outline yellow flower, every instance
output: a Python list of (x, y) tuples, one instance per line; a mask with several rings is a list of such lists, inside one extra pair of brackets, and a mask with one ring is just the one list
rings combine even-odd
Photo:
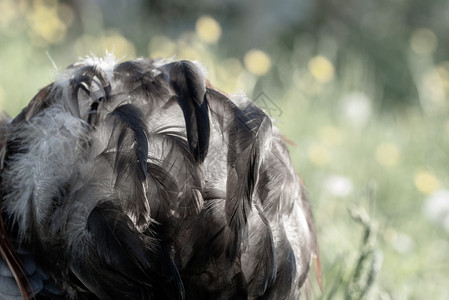
[(256, 49), (252, 49), (245, 54), (244, 59), (244, 63), (247, 70), (253, 74), (257, 76), (261, 76), (266, 74), (271, 68), (271, 60), (269, 56), (264, 52), (260, 50)]
[(310, 72), (315, 79), (317, 81), (321, 83), (326, 83), (332, 81), (334, 77), (335, 71), (334, 67), (331, 61), (325, 57), (320, 55), (319, 55), (314, 57), (309, 61), (308, 66)]
[(376, 159), (381, 165), (388, 166), (388, 167), (397, 165), (398, 162), (400, 158), (400, 151), (398, 147), (396, 145), (387, 143), (384, 143), (379, 145), (376, 149), (376, 151), (375, 155)]
[(328, 164), (330, 162), (331, 156), (329, 151), (325, 146), (316, 144), (316, 145), (311, 146), (308, 150), (308, 156), (312, 163), (319, 166), (324, 166)]
[(417, 189), (422, 193), (427, 195), (431, 194), (439, 188), (440, 188), (440, 181), (431, 173), (427, 171), (421, 171), (417, 173), (416, 173), (414, 178), (414, 182)]
[(220, 24), (213, 18), (209, 16), (202, 16), (197, 20), (196, 25), (196, 32), (199, 38), (204, 42), (210, 44), (216, 43), (220, 39), (222, 31)]

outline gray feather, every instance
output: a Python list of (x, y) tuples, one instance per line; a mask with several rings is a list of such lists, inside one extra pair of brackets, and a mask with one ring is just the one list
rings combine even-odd
[(0, 245), (11, 253), (0, 259), (0, 298), (15, 299), (22, 296), (7, 263), (15, 257), (30, 287), (26, 292), (53, 298), (81, 299), (95, 297), (103, 298), (164, 299), (286, 299), (300, 294), (307, 276), (312, 257), (318, 254), (315, 230), (311, 212), (281, 136), (267, 115), (244, 95), (227, 96), (206, 85), (205, 76), (193, 62), (142, 59), (116, 64), (112, 61), (93, 58), (70, 66), (60, 79), (42, 90), (12, 122), (6, 121), (1, 124), (2, 167), (0, 188), (2, 213), (6, 226), (5, 233), (12, 242)]

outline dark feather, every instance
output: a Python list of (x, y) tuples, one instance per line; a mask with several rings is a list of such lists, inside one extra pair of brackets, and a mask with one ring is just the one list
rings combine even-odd
[(183, 292), (182, 283), (175, 267), (167, 268), (167, 265), (173, 265), (170, 259), (158, 245), (137, 234), (130, 219), (120, 211), (118, 207), (107, 201), (98, 205), (90, 214), (87, 221), (87, 234), (83, 241), (85, 250), (75, 252), (70, 264), (71, 269), (83, 284), (98, 297), (102, 299), (157, 299), (165, 297), (170, 299), (183, 298)]
[(294, 281), (296, 273), (296, 261), (295, 254), (285, 233), (282, 223), (271, 226), (276, 241), (275, 245), (277, 266), (276, 273), (276, 278), (273, 284), (267, 288), (267, 290), (261, 299), (289, 299), (291, 292), (291, 287)]
[(143, 59), (136, 61), (130, 61), (124, 62), (116, 66), (114, 70), (114, 76), (121, 79), (123, 87), (119, 87), (117, 94), (115, 96), (131, 97), (134, 99), (147, 99), (146, 104), (150, 110), (155, 110), (164, 104), (167, 99), (167, 97), (170, 93), (170, 86), (167, 85), (169, 79), (167, 78), (166, 74), (154, 72), (156, 69), (152, 60), (148, 59)]
[[(136, 219), (136, 223), (140, 226), (144, 225), (148, 220), (149, 215), (147, 199), (145, 194), (144, 183), (147, 173), (148, 142), (145, 124), (140, 110), (130, 104), (126, 104), (118, 107), (108, 115), (107, 122), (110, 118), (113, 124), (112, 135), (109, 141), (109, 145), (106, 149), (103, 155), (111, 160), (116, 178), (115, 185), (125, 211), (131, 213)], [(111, 154), (115, 152), (115, 156)]]
[(50, 105), (49, 101), (54, 100), (50, 97), (48, 97), (53, 88), (53, 83), (45, 87), (39, 91), (37, 95), (33, 97), (33, 98), (30, 102), (27, 107), (23, 109), (19, 115), (14, 118), (13, 123), (18, 123), (30, 120), (34, 116)]
[(268, 288), (272, 286), (276, 278), (277, 269), (276, 250), (270, 226), (267, 219), (258, 208), (251, 216), (249, 219), (248, 228), (249, 234), (246, 248), (243, 253), (241, 258), (242, 266), (242, 270), (248, 283), (248, 288), (249, 296), (254, 297), (258, 297), (263, 296)]
[(163, 223), (167, 222), (170, 218), (169, 212), (177, 205), (177, 192), (179, 189), (176, 181), (164, 167), (163, 165), (149, 162), (147, 165), (148, 172), (147, 181), (148, 186), (147, 195), (150, 205), (151, 217), (156, 220)]
[[(224, 237), (227, 241), (226, 254), (232, 260), (235, 258), (239, 251), (242, 239), (246, 232), (247, 219), (251, 209), (252, 203), (252, 196), (253, 190), (258, 178), (260, 159), (260, 154), (263, 150), (266, 135), (270, 133), (271, 125), (271, 121), (260, 109), (253, 105), (248, 105), (243, 111), (239, 108), (227, 98), (213, 90), (208, 90), (207, 98), (215, 115), (221, 116), (219, 122), (223, 127), (222, 132), (226, 135), (229, 142), (227, 156), (227, 165), (228, 177), (227, 175), (226, 215), (230, 231), (230, 236)], [(224, 112), (219, 110), (225, 108)], [(221, 102), (216, 105), (215, 102)]]
[[(198, 214), (202, 207), (201, 201), (195, 195), (196, 191), (201, 190), (200, 174), (193, 156), (190, 152), (189, 147), (186, 141), (175, 133), (176, 132), (167, 132), (162, 133), (154, 133), (150, 134), (150, 145), (152, 154), (148, 164), (154, 169), (148, 171), (148, 183), (154, 183), (159, 186), (154, 189), (153, 185), (149, 185), (147, 191), (148, 198), (152, 207), (158, 206), (158, 211), (156, 220), (159, 222), (167, 222), (164, 230), (166, 234), (171, 233), (179, 228), (186, 219), (194, 218)], [(166, 195), (168, 198), (157, 198), (157, 195)], [(157, 212), (152, 211), (152, 217)]]
[(117, 143), (116, 169), (118, 174), (122, 173), (122, 169), (128, 167), (126, 164), (130, 161), (121, 161), (118, 157), (123, 147), (123, 143), (128, 129), (132, 131), (134, 137), (133, 141), (135, 145), (128, 145), (133, 147), (135, 156), (137, 160), (137, 167), (140, 172), (138, 172), (138, 178), (141, 182), (145, 179), (147, 171), (147, 167), (146, 163), (148, 155), (148, 143), (145, 125), (142, 114), (138, 108), (130, 104), (126, 104), (116, 108), (110, 115), (111, 117), (115, 117), (120, 125), (114, 123), (114, 126), (121, 127), (121, 129), (115, 129), (119, 134)]
[[(246, 280), (242, 272), (240, 262), (237, 260), (230, 263), (223, 250), (227, 242), (223, 239), (224, 231), (228, 230), (227, 223), (224, 213), (225, 200), (217, 199), (208, 199), (205, 203), (204, 208), (198, 217), (192, 222), (185, 232), (192, 232), (191, 236), (182, 246), (181, 254), (183, 267), (182, 270), (182, 277), (185, 283), (186, 293), (189, 299), (247, 299), (247, 285)], [(201, 235), (194, 232), (201, 232)]]
[(167, 73), (170, 79), (170, 83), (176, 94), (180, 106), (183, 112), (186, 124), (187, 137), (189, 142), (190, 149), (197, 161), (203, 161), (207, 154), (209, 137), (209, 123), (207, 103), (205, 96), (205, 81), (200, 77), (199, 72), (192, 62), (186, 61), (180, 61), (165, 65), (163, 68)]
[(141, 59), (102, 68), (107, 63), (93, 59), (71, 66), (60, 81), (45, 87), (13, 121), (0, 123), (0, 144), (3, 148), (0, 178), (1, 212), (7, 226), (0, 228), (0, 281), (0, 294), (12, 299), (20, 293), (31, 298), (34, 290), (37, 297), (77, 299), (290, 299), (299, 297), (307, 278), (311, 260), (318, 257), (318, 247), (312, 214), (282, 138), (274, 128), (269, 117), (245, 96), (227, 96), (208, 85), (199, 68), (189, 61), (170, 62)]
[[(90, 110), (87, 121), (89, 124), (97, 122), (93, 122), (99, 102), (109, 100), (111, 92), (111, 86), (104, 71), (95, 66), (83, 66), (77, 70), (70, 80), (69, 86), (71, 95), (70, 96), (71, 101), (66, 102), (71, 112), (76, 116), (81, 117), (81, 113), (79, 99), (79, 94), (80, 90), (84, 91), (91, 100)], [(97, 96), (93, 94), (94, 90), (93, 85), (96, 79), (100, 82), (96, 84), (103, 92), (103, 96)]]

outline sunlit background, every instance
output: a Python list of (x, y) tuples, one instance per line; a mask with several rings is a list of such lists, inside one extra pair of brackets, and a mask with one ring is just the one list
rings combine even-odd
[(315, 282), (313, 293), (315, 299), (449, 299), (449, 34), (449, 2), (445, 0), (378, 1), (296, 0), (269, 1), (143, 0), (116, 1), (96, 0), (69, 1), (55, 0), (0, 0), (0, 108), (12, 116), (16, 115), (40, 88), (54, 80), (57, 74), (68, 65), (87, 55), (103, 56), (107, 50), (122, 60), (143, 56), (198, 60), (206, 67), (211, 83), (227, 92), (243, 90), (271, 115), (290, 143), (289, 147), (295, 166), (305, 182), (317, 223), (324, 277), (324, 292), (320, 292)]

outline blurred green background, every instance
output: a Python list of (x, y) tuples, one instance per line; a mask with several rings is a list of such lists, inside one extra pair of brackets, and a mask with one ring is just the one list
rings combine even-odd
[(77, 1), (47, 0), (0, 0), (0, 108), (14, 117), (40, 88), (54, 80), (55, 76), (68, 65), (87, 55), (104, 56), (106, 49), (125, 61), (139, 56), (168, 57), (197, 60), (207, 67), (212, 84), (228, 92), (242, 90), (252, 97), (275, 119), (275, 123), (291, 142), (289, 147), (295, 166), (305, 182), (317, 223), (323, 270), (324, 293), (314, 284), (313, 299), (449, 299), (449, 100), (449, 2), (443, 0), (349, 1), (326, 0), (236, 1), (131, 0), (127, 1), (85, 0)]

